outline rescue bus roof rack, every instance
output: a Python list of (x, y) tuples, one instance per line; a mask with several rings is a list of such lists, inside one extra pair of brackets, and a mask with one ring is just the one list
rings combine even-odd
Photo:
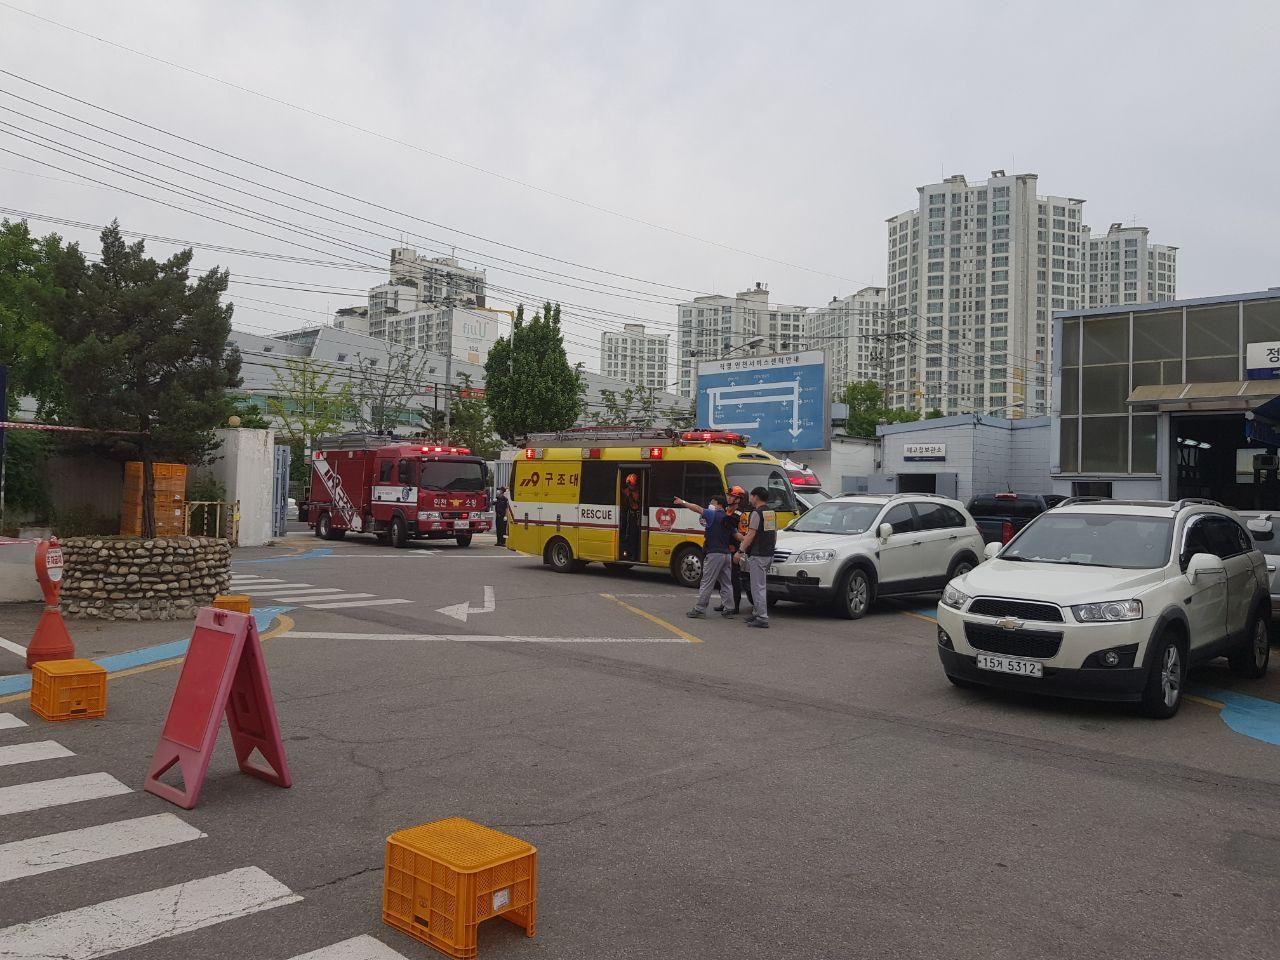
[(617, 446), (660, 446), (673, 445), (679, 442), (679, 435), (673, 430), (662, 428), (624, 427), (582, 427), (559, 431), (527, 434), (523, 445), (527, 447), (560, 446), (592, 447)]

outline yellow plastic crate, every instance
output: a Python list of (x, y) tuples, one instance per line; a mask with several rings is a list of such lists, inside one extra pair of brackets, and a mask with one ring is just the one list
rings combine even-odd
[(215, 608), (246, 614), (251, 614), (251, 598), (247, 595), (219, 595), (214, 598), (212, 605)]
[(107, 672), (105, 668), (87, 659), (66, 659), (37, 662), (32, 669), (31, 709), (44, 720), (55, 721), (101, 717), (105, 715)]
[(536, 848), (525, 842), (462, 818), (450, 818), (396, 832), (387, 839), (382, 917), (384, 922), (458, 960), (468, 960), (477, 956), (477, 925), (497, 915), (523, 928), (529, 938), (535, 935), (536, 903)]

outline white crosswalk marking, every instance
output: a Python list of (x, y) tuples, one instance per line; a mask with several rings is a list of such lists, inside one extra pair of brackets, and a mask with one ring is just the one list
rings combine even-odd
[(206, 835), (171, 813), (161, 814), (94, 826), (0, 845), (0, 882), (8, 881), (202, 838)]
[(0, 956), (10, 960), (90, 960), (255, 913), (301, 901), (300, 897), (259, 868), (245, 867), (229, 872), (80, 908), (0, 930)]
[[(326, 601), (336, 601), (371, 598), (376, 595), (368, 593), (341, 593), (334, 595), (326, 595), (322, 598)], [(270, 598), (275, 602), (287, 603), (292, 602), (314, 602), (321, 598), (314, 596), (277, 596)]]
[(307, 603), (303, 605), (310, 609), (344, 609), (373, 606), (409, 603), (413, 601), (403, 599), (374, 599), (346, 602), (320, 603)]
[(269, 590), (251, 591), (251, 595), (263, 595), (270, 594), (272, 599), (280, 599), (280, 594), (285, 593), (301, 595), (312, 595), (333, 594), (342, 592), (342, 588), (328, 587), (316, 587), (298, 590), (294, 590), (288, 587), (281, 587), (279, 588), (272, 588)]
[(401, 954), (368, 935), (363, 935), (291, 958), (291, 960), (406, 960)]
[(68, 750), (56, 741), (46, 740), (0, 747), (0, 766), (4, 766), (23, 763), (74, 756), (73, 752)]
[(0, 713), (0, 730), (18, 728), (28, 726), (25, 722), (16, 716), (10, 713)]
[(231, 585), (268, 584), (285, 582), (280, 578), (265, 578), (254, 576), (241, 576), (233, 575), (231, 578)]
[(282, 584), (260, 587), (253, 585), (240, 588), (241, 592), (251, 596), (266, 595), (296, 589), (306, 588), (314, 586), (308, 583), (282, 583)]
[(21, 784), (0, 788), (0, 816), (31, 811), (51, 807), (124, 794), (132, 792), (131, 788), (106, 773), (89, 774)]
[(0, 637), (0, 648), (4, 649), (18, 656), (25, 657), (27, 653), (27, 648), (2, 637)]

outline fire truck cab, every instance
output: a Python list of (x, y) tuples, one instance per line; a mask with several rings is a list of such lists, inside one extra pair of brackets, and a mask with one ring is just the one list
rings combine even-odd
[(306, 506), (308, 521), (319, 538), (339, 540), (348, 532), (374, 534), (379, 541), (402, 549), (412, 539), (454, 539), (462, 548), (470, 545), (474, 534), (492, 528), (487, 491), (488, 473), (485, 460), (471, 455), (467, 448), (400, 441), (358, 433), (321, 439), (313, 456), (310, 492)]

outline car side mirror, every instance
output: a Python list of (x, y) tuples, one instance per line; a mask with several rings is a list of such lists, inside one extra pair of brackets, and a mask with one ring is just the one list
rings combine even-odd
[(1274, 526), (1272, 520), (1268, 517), (1251, 518), (1247, 523), (1247, 527), (1254, 540), (1258, 542), (1271, 542), (1274, 538)]
[(1198, 553), (1192, 556), (1188, 564), (1186, 573), (1189, 579), (1194, 583), (1203, 578), (1207, 578), (1211, 580), (1220, 578), (1225, 579), (1225, 566), (1220, 558), (1212, 554), (1206, 553)]
[(985, 559), (994, 559), (999, 553), (1003, 546), (1001, 543), (995, 542), (990, 542), (985, 545), (984, 550)]
[(891, 524), (887, 523), (882, 523), (878, 529), (879, 538), (883, 541), (888, 541), (893, 533), (893, 528)]

